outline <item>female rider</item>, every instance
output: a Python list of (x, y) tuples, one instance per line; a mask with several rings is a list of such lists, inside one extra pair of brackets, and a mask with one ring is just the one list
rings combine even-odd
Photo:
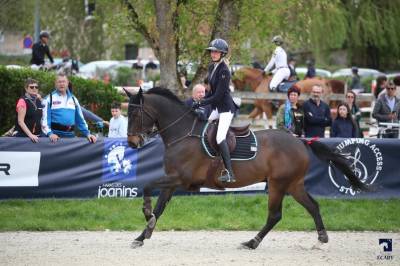
[(225, 167), (224, 174), (217, 179), (222, 182), (236, 182), (232, 168), (229, 149), (226, 140), (227, 133), (235, 112), (236, 108), (232, 98), (230, 94), (230, 90), (229, 86), (231, 77), (229, 69), (223, 58), (228, 52), (228, 45), (226, 41), (222, 39), (215, 39), (210, 44), (208, 48), (205, 49), (209, 51), (212, 62), (208, 69), (208, 82), (210, 89), (210, 91), (204, 99), (194, 104), (194, 108), (211, 104), (212, 111), (209, 117), (209, 121), (215, 120), (219, 118), (218, 128), (216, 138)]

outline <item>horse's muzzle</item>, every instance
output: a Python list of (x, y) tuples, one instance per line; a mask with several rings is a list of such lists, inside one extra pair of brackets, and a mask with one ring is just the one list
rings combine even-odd
[(128, 135), (128, 140), (127, 138), (128, 143), (131, 148), (139, 148), (144, 145), (144, 140), (142, 136), (140, 135)]

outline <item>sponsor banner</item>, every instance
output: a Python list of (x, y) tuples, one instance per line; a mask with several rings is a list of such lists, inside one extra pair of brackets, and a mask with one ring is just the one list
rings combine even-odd
[(37, 187), (39, 184), (38, 177), (40, 161), (40, 152), (22, 152), (0, 151), (0, 187)]
[(310, 153), (311, 159), (311, 164), (305, 182), (307, 190), (313, 195), (330, 197), (361, 198), (381, 198), (400, 197), (400, 180), (399, 176), (400, 166), (397, 153), (400, 147), (400, 140), (394, 139), (351, 139), (333, 138), (331, 139), (322, 139), (322, 142), (335, 149), (346, 156), (354, 173), (362, 182), (371, 186), (376, 190), (375, 192), (361, 193), (353, 190), (349, 185), (345, 176), (336, 169), (324, 163), (321, 163), (314, 155)]
[[(163, 168), (164, 146), (160, 138), (150, 139), (141, 149), (133, 149), (129, 147), (125, 139), (101, 139), (95, 144), (88, 143), (86, 139), (80, 138), (61, 139), (58, 143), (52, 143), (46, 138), (41, 138), (39, 143), (33, 143), (27, 138), (13, 138), (5, 137), (0, 139), (0, 198), (42, 198), (46, 197), (93, 198), (116, 197), (133, 198), (142, 196), (143, 188), (165, 175)], [(359, 193), (352, 190), (349, 186), (345, 177), (336, 169), (321, 161), (310, 152), (310, 167), (305, 179), (306, 190), (312, 195), (335, 198), (361, 198), (365, 197), (380, 198), (400, 197), (400, 166), (397, 153), (400, 149), (400, 140), (394, 139), (348, 139), (335, 138), (320, 140), (347, 157), (354, 172), (363, 182), (376, 187), (376, 192), (370, 193)], [(258, 183), (247, 187), (235, 189), (228, 189), (222, 192), (254, 192), (266, 190), (264, 183)], [(203, 188), (199, 191), (212, 193), (221, 191)]]

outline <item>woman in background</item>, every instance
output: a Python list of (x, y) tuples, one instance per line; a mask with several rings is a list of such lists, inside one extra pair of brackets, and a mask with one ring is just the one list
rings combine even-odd
[(17, 116), (15, 125), (16, 137), (29, 137), (31, 141), (35, 143), (39, 142), (39, 136), (42, 134), (41, 127), (42, 110), (43, 108), (39, 92), (38, 83), (35, 79), (28, 78), (25, 83), (25, 92), (23, 96), (19, 99), (16, 106), (16, 110)]

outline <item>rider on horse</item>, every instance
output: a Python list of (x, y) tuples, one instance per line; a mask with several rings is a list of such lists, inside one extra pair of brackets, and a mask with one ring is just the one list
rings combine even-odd
[(290, 76), (290, 70), (287, 63), (287, 55), (284, 49), (281, 47), (283, 43), (283, 39), (282, 37), (278, 35), (273, 37), (272, 41), (276, 46), (275, 50), (268, 64), (264, 69), (264, 73), (268, 73), (275, 65), (275, 69), (273, 71), (274, 75), (271, 81), (269, 86), (271, 91), (276, 91), (279, 84), (284, 80), (289, 78)]
[(235, 177), (233, 173), (229, 149), (226, 139), (227, 133), (234, 115), (236, 108), (232, 98), (230, 94), (230, 90), (229, 86), (231, 77), (229, 69), (223, 58), (228, 52), (228, 45), (226, 41), (222, 39), (215, 39), (210, 44), (208, 48), (206, 48), (210, 53), (212, 63), (208, 69), (208, 82), (210, 87), (210, 91), (206, 98), (205, 98), (199, 102), (194, 103), (194, 108), (211, 104), (212, 111), (209, 117), (209, 121), (215, 120), (219, 118), (218, 128), (216, 138), (225, 167), (224, 172), (225, 174), (217, 178), (222, 182), (236, 182)]

